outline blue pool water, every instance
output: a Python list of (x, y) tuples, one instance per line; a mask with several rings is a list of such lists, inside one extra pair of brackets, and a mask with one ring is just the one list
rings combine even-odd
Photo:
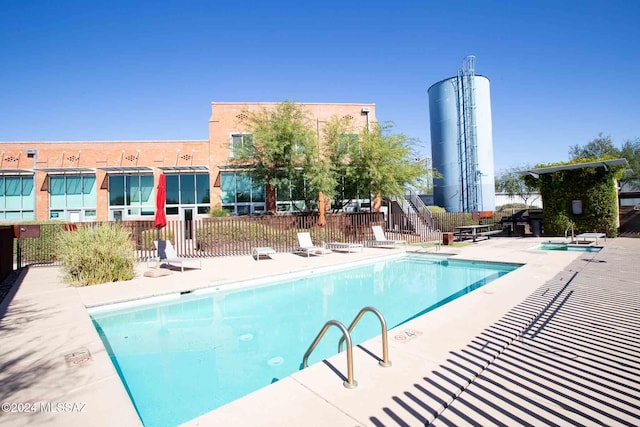
[[(519, 267), (515, 265), (427, 258), (419, 255), (403, 256), (324, 273), (315, 273), (267, 285), (196, 295), (181, 295), (169, 300), (113, 310), (89, 310), (94, 324), (145, 426), (176, 426), (289, 375), (299, 370), (304, 353), (326, 321), (334, 319), (348, 325), (363, 306), (373, 306), (382, 312), (391, 328), (475, 289)], [(336, 353), (340, 335), (337, 328), (331, 328), (309, 360), (310, 365)], [(366, 314), (352, 335), (354, 345), (380, 334), (380, 324), (375, 316)]]
[(570, 245), (563, 243), (544, 243), (534, 247), (533, 249), (538, 250), (566, 251), (581, 252), (598, 252), (603, 248), (598, 246), (592, 246)]

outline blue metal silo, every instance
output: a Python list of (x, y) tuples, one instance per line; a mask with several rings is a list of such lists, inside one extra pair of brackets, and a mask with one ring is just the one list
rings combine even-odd
[(457, 75), (434, 84), (428, 89), (433, 167), (441, 174), (443, 178), (434, 179), (434, 203), (450, 212), (462, 212), (491, 211), (495, 210), (495, 198), (492, 129), (489, 79), (474, 73), (474, 57), (466, 57), (464, 68)]

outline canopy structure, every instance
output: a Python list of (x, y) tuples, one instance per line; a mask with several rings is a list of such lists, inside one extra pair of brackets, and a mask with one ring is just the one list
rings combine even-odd
[(604, 167), (606, 170), (608, 167), (621, 166), (629, 166), (628, 161), (624, 158), (616, 159), (570, 164), (530, 169), (517, 172), (522, 175), (531, 175), (536, 178), (543, 174), (548, 174), (560, 171), (593, 167)]

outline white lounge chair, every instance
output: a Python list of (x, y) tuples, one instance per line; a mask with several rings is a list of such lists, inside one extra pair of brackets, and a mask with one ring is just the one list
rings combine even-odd
[(310, 233), (306, 232), (298, 232), (297, 235), (299, 243), (299, 247), (293, 253), (304, 253), (308, 258), (310, 254), (318, 255), (322, 255), (326, 253), (331, 253), (331, 251), (323, 246), (322, 247), (314, 245), (311, 238)]
[(170, 265), (173, 264), (179, 264), (182, 272), (184, 271), (184, 267), (185, 263), (198, 264), (198, 268), (202, 269), (202, 264), (201, 259), (197, 258), (189, 258), (179, 257), (176, 252), (171, 242), (167, 240), (162, 240), (153, 242), (157, 250), (158, 255), (157, 260), (160, 264), (165, 263)]
[(345, 251), (349, 253), (358, 249), (362, 252), (364, 246), (362, 243), (340, 242), (329, 242), (324, 245), (329, 249), (339, 251)]
[(370, 240), (366, 242), (368, 246), (394, 246), (401, 244), (407, 245), (407, 240), (391, 240), (387, 239), (381, 226), (372, 226), (373, 231), (375, 240)]

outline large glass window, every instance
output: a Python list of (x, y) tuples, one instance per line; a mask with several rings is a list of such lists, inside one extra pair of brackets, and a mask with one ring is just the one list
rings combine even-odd
[(35, 214), (34, 209), (35, 203), (34, 180), (33, 176), (0, 176), (0, 221), (5, 220), (31, 220), (35, 218)]
[(190, 175), (180, 175), (180, 204), (195, 204), (195, 175), (188, 174)]
[(196, 204), (210, 204), (209, 174), (207, 174), (196, 174)]
[(251, 202), (251, 178), (246, 175), (236, 175), (236, 202)]
[(209, 174), (168, 174), (166, 177), (166, 202), (167, 208), (166, 212), (170, 215), (179, 213), (179, 206), (197, 207), (197, 214), (208, 214), (210, 201)]
[(125, 206), (125, 197), (124, 176), (120, 175), (110, 175), (109, 178), (108, 188), (109, 194), (109, 206)]
[(109, 175), (109, 205), (111, 213), (109, 217), (113, 219), (117, 218), (126, 219), (130, 217), (149, 216), (153, 216), (155, 212), (154, 185), (154, 179), (153, 175), (149, 174), (140, 175), (136, 174), (126, 175), (115, 175)]
[(49, 175), (49, 207), (50, 205), (49, 217), (53, 219), (60, 219), (69, 220), (79, 218), (82, 220), (95, 220), (96, 204), (97, 198), (96, 183), (96, 179), (95, 175)]
[(305, 211), (306, 209), (304, 199), (305, 201), (306, 188), (304, 178), (302, 174), (298, 174), (291, 179), (288, 184), (285, 184), (277, 186), (277, 210), (280, 212), (296, 212)]
[(166, 204), (169, 205), (176, 204), (176, 205), (180, 203), (179, 184), (179, 175), (166, 175)]
[(229, 172), (221, 174), (221, 189), (222, 207), (232, 213), (239, 215), (246, 215), (265, 212), (265, 187), (263, 183), (255, 180), (246, 174)]
[(236, 200), (236, 194), (235, 190), (236, 180), (236, 175), (233, 173), (221, 173), (221, 197), (223, 205), (228, 204), (235, 204)]

